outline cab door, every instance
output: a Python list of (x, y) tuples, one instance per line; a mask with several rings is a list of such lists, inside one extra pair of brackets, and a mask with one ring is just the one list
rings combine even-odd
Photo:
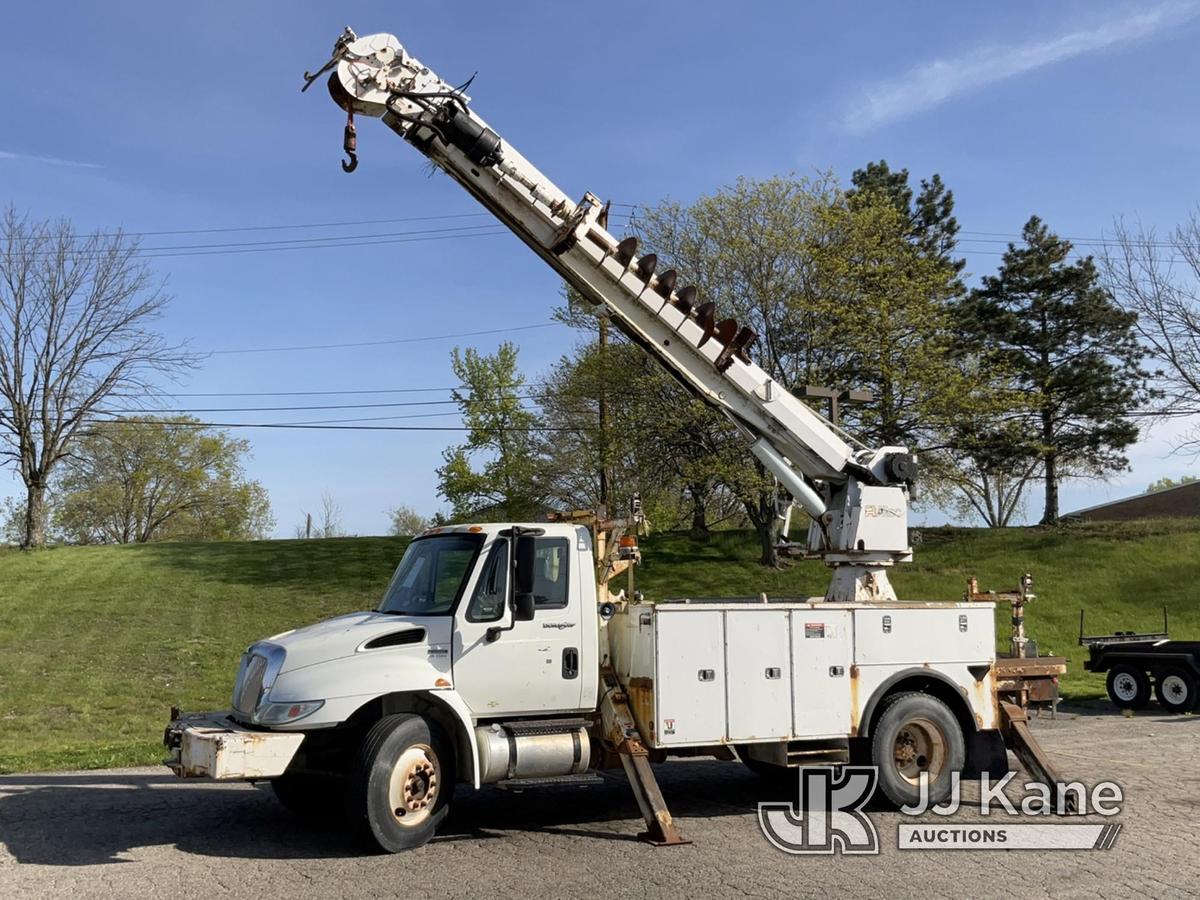
[[(513, 623), (508, 607), (511, 589), (510, 542), (506, 537), (496, 537), (482, 556), (481, 569), (469, 596), (458, 606), (453, 643), (454, 686), (477, 718), (574, 711), (581, 708), (581, 628), (578, 572), (572, 570), (572, 544), (566, 537), (543, 536), (536, 538), (534, 581), (535, 615), (531, 621)], [(499, 627), (505, 628), (489, 641), (488, 630)]]

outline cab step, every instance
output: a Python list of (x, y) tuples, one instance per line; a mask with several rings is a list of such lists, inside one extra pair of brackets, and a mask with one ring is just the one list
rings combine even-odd
[(532, 736), (568, 733), (591, 724), (591, 720), (583, 717), (564, 718), (529, 720), (520, 720), (496, 723), (503, 729), (514, 737)]
[(606, 780), (600, 774), (584, 772), (584, 773), (521, 779), (506, 779), (495, 783), (496, 787), (505, 790), (521, 790), (548, 787), (573, 786), (586, 786), (602, 783)]

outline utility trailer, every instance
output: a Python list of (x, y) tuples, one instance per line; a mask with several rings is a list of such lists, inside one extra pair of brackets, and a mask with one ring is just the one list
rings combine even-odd
[(1135, 710), (1146, 707), (1153, 693), (1162, 707), (1170, 713), (1187, 713), (1195, 711), (1200, 705), (1200, 641), (1170, 640), (1167, 610), (1163, 608), (1163, 631), (1156, 633), (1117, 632), (1107, 635), (1084, 636), (1084, 610), (1080, 612), (1080, 645), (1088, 648), (1089, 658), (1083, 663), (1086, 670), (1099, 673), (1107, 671), (1106, 688), (1111, 701), (1119, 708)]

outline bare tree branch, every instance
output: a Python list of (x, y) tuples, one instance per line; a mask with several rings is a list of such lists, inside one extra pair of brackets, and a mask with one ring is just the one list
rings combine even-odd
[(156, 380), (194, 366), (199, 358), (183, 345), (169, 344), (150, 324), (161, 315), (169, 300), (162, 284), (140, 260), (137, 242), (119, 232), (78, 237), (69, 222), (34, 221), (10, 208), (0, 218), (0, 399), (0, 460), (13, 465), (28, 490), (24, 547), (37, 547), (45, 542), (45, 491), (56, 465), (69, 455), (73, 440), (111, 397), (154, 394)]

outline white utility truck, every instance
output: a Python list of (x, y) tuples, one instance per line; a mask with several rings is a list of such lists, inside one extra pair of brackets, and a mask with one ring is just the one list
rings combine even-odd
[(752, 331), (724, 318), (673, 270), (659, 271), (656, 257), (607, 232), (605, 207), (592, 193), (575, 203), (477, 117), (465, 95), (413, 58), (391, 34), (359, 38), (347, 28), (328, 63), (304, 84), (329, 71), (328, 89), (350, 118), (345, 129), (346, 171), (357, 166), (353, 115), (376, 116), (455, 180), (687, 388), (728, 415), (755, 455), (811, 517), (806, 552), (833, 567), (827, 596), (809, 599), (644, 598), (614, 587), (639, 557), (630, 522), (576, 514), (537, 524), (467, 524), (428, 530), (410, 543), (377, 610), (344, 616), (254, 643), (243, 656), (230, 711), (173, 715), (165, 736), (171, 768), (182, 777), (270, 781), (283, 803), (299, 811), (339, 805), (362, 834), (390, 852), (418, 846), (432, 837), (458, 784), (521, 787), (588, 783), (600, 768), (623, 766), (654, 843), (682, 843), (648, 764), (674, 756), (738, 757), (760, 774), (777, 775), (801, 765), (864, 761), (879, 767), (879, 788), (894, 803), (914, 802), (923, 778), (934, 801), (949, 793), (952, 772), (1006, 769), (1003, 734), (1036, 775), (1053, 780), (1019, 713), (997, 699), (993, 603), (899, 603), (887, 579), (888, 568), (911, 558), (907, 534), (908, 495), (916, 473), (905, 447), (863, 448), (751, 362)]

